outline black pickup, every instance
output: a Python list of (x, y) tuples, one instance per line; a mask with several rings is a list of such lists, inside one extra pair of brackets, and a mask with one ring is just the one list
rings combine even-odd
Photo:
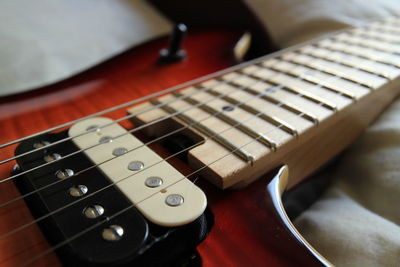
[[(211, 228), (213, 221), (212, 215), (208, 210), (194, 222), (178, 227), (163, 227), (153, 224), (144, 218), (126, 197), (102, 173), (71, 141), (65, 141), (18, 158), (19, 173), (28, 172), (14, 180), (23, 195), (30, 194), (25, 200), (41, 229), (66, 266), (119, 266), (123, 265), (136, 266), (179, 266), (200, 265), (200, 260), (196, 252), (196, 247), (205, 237)], [(17, 148), (14, 154), (19, 155), (29, 151), (46, 141), (52, 143), (67, 137), (67, 131), (54, 134), (46, 134), (24, 141)], [(28, 171), (44, 164), (52, 158), (58, 158), (57, 153), (61, 158), (32, 171)], [(62, 178), (62, 171), (67, 176), (73, 173), (72, 177)], [(93, 209), (91, 213), (86, 209), (96, 207), (101, 209)], [(89, 215), (85, 214), (85, 208)]]

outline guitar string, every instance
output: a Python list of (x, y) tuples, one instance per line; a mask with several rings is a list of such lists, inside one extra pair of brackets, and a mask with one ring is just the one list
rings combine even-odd
[[(129, 118), (154, 110), (158, 108), (178, 101), (184, 99), (186, 99), (194, 95), (203, 93), (208, 91), (214, 89), (213, 87), (205, 87), (200, 90), (196, 90), (196, 92), (191, 94), (187, 94), (173, 99), (173, 100), (162, 103), (149, 108), (143, 111), (126, 116), (121, 118), (117, 120), (98, 127), (98, 129), (104, 128)], [(16, 178), (28, 173), (61, 161), (66, 159), (80, 152), (102, 145), (103, 144), (99, 143), (86, 148), (76, 151), (64, 156), (59, 160), (48, 162), (43, 164), (18, 173), (6, 178), (0, 179), (0, 184)], [(181, 111), (166, 115), (166, 116), (135, 128), (126, 133), (125, 133), (114, 138), (115, 139), (122, 136), (126, 135), (130, 133), (134, 133), (147, 127), (168, 119), (180, 114), (186, 111), (190, 110), (219, 98), (230, 95), (230, 93), (213, 98), (206, 102), (200, 103)], [(58, 144), (94, 131), (95, 129), (62, 139), (52, 143), (53, 145)], [(14, 158), (18, 158), (35, 152), (37, 150), (31, 150), (27, 152), (14, 157)], [(220, 85), (228, 84), (236, 79), (232, 79), (228, 80), (220, 81)], [(241, 89), (245, 88), (245, 86), (238, 86), (235, 88)], [(277, 101), (280, 102), (276, 105), (283, 105), (283, 101)], [(301, 98), (302, 94), (294, 94), (300, 96)], [(247, 76), (251, 75), (251, 73), (246, 75)], [(300, 79), (303, 80), (304, 78)]]
[[(283, 126), (284, 125), (280, 125), (279, 127), (272, 129), (274, 130)], [(333, 76), (330, 78), (339, 78), (341, 77)], [(316, 84), (318, 85), (314, 85), (320, 87), (322, 86), (320, 84)], [(282, 87), (286, 85), (282, 84), (279, 86)], [(262, 81), (266, 79), (258, 79)], [(337, 93), (338, 95), (342, 95), (341, 93), (339, 93), (341, 94)], [(322, 103), (319, 103), (320, 106)], [(259, 82), (261, 81), (257, 81), (255, 82)], [(258, 114), (259, 115), (262, 113)], [(305, 114), (300, 114), (303, 115)]]
[[(35, 137), (58, 130), (87, 119), (102, 115), (124, 108), (134, 105), (142, 101), (148, 100), (186, 87), (203, 82), (207, 80), (221, 76), (230, 72), (233, 72), (251, 65), (259, 63), (268, 58), (278, 56), (293, 49), (294, 50), (304, 45), (311, 44), (318, 41), (323, 38), (319, 38), (309, 42), (275, 52), (275, 53), (257, 58), (250, 61), (239, 64), (220, 71), (218, 71), (191, 81), (186, 82), (176, 86), (171, 87), (167, 89), (133, 100), (99, 112), (62, 124), (53, 127), (22, 138), (17, 139), (0, 145), (0, 150), (6, 147), (26, 140)], [(30, 154), (53, 146), (60, 143), (51, 143), (41, 147), (31, 150)], [(17, 156), (16, 156), (0, 161), (0, 165), (11, 161), (28, 154), (22, 154)], [(120, 121), (115, 121), (112, 123), (117, 123), (125, 119), (120, 117)], [(85, 134), (87, 132), (83, 132), (79, 135)], [(342, 32), (349, 31), (347, 30), (349, 29), (341, 31)], [(105, 127), (108, 125), (104, 125), (101, 127)]]
[[(28, 196), (71, 178), (79, 175), (89, 170), (115, 159), (115, 157), (111, 157), (111, 158), (91, 166), (80, 171), (65, 179), (61, 179), (57, 181), (42, 187), (36, 190), (8, 201), (0, 204), (0, 208), (11, 204), (16, 201), (27, 197)], [(223, 113), (223, 111), (219, 111), (206, 117), (202, 119), (186, 125), (173, 131), (161, 136), (139, 146), (128, 150), (125, 154), (129, 153), (142, 147), (147, 146), (158, 141), (196, 125), (210, 118), (214, 118), (218, 115)], [(208, 100), (189, 107), (174, 113), (170, 114), (170, 117), (174, 117), (174, 116), (197, 107), (204, 105), (217, 99), (221, 99), (221, 98), (235, 92), (233, 91)], [(0, 180), (0, 184), (8, 180), (11, 180), (19, 176), (56, 162), (57, 161), (53, 161), (36, 167), (7, 178), (2, 180)], [(80, 153), (86, 151), (94, 146), (90, 146), (83, 149), (77, 150), (63, 157), (64, 159)], [(137, 127), (122, 134), (117, 136), (113, 137), (113, 141), (114, 140), (127, 134), (128, 133), (133, 133), (133, 130), (141, 130)], [(266, 94), (266, 91), (256, 95), (247, 100), (258, 99), (262, 96)], [(239, 102), (238, 104), (230, 105), (233, 107), (238, 107), (247, 103), (243, 102)], [(284, 104), (281, 102), (276, 105), (278, 108)], [(261, 81), (256, 81), (253, 85), (258, 83)], [(149, 124), (145, 124), (144, 126), (149, 126)], [(238, 87), (234, 89), (242, 89)]]
[[(261, 136), (262, 135), (258, 136), (261, 137)], [(259, 139), (258, 137), (257, 139)], [(321, 103), (320, 102), (320, 104), (321, 104)], [(254, 141), (254, 140), (253, 139), (253, 141)], [(231, 153), (232, 153), (232, 152), (231, 151)]]
[[(80, 199), (82, 201), (87, 198), (105, 189), (118, 183), (135, 175), (142, 171), (140, 171), (136, 173), (128, 176), (112, 184), (94, 192), (91, 194), (85, 197)], [(2, 239), (23, 229), (33, 224), (45, 218), (40, 218), (36, 220), (19, 228), (7, 233), (7, 234), (0, 237), (0, 239)], [(243, 124), (243, 122), (240, 122), (228, 128), (217, 134), (205, 139), (211, 139), (216, 136), (239, 125)], [(75, 201), (65, 206), (60, 208), (60, 210), (58, 210), (54, 211), (50, 214), (45, 215), (46, 217), (58, 212), (70, 206), (75, 204), (80, 201)], [(283, 126), (282, 124), (277, 127), (272, 129), (266, 133), (265, 134), (275, 131)], [(255, 116), (250, 117), (250, 120), (254, 119), (254, 118), (259, 116), (265, 112), (260, 112)], [(170, 158), (166, 158), (166, 159), (147, 167), (149, 168), (161, 162), (168, 160)], [(191, 146), (190, 148), (178, 152), (177, 154), (182, 153), (182, 152), (192, 148)], [(255, 139), (258, 140), (262, 135)], [(338, 77), (333, 77), (333, 76), (330, 78), (340, 78)], [(317, 105), (321, 105), (324, 103), (320, 103)], [(282, 83), (281, 87), (285, 86)], [(198, 145), (196, 143), (193, 147)], [(338, 95), (343, 95), (339, 93), (338, 93)], [(304, 115), (305, 114), (301, 114), (300, 116)], [(170, 157), (177, 155), (175, 154)], [(318, 86), (322, 86), (320, 85), (315, 85)]]
[[(155, 109), (161, 106), (164, 106), (182, 99), (185, 99), (193, 95), (203, 93), (201, 92), (212, 90), (212, 87), (205, 87), (193, 94), (188, 94), (159, 105), (150, 108), (140, 112), (123, 117), (113, 122), (102, 125), (99, 129), (106, 127), (124, 120), (129, 118)], [(102, 144), (96, 144), (71, 154), (65, 156), (57, 161), (48, 162), (43, 164), (13, 175), (7, 178), (0, 180), (0, 183), (5, 182), (11, 180), (28, 173), (28, 172), (38, 170), (38, 169), (60, 161), (76, 154), (81, 151), (84, 151), (91, 148), (101, 145)], [(149, 125), (153, 125), (154, 124), (170, 118), (178, 114), (171, 114), (173, 115), (168, 115), (155, 121), (151, 122), (136, 128), (128, 133), (133, 133), (142, 129)], [(91, 131), (87, 131), (80, 134), (65, 138), (61, 140), (52, 143), (53, 145), (58, 144), (76, 137), (86, 134)], [(21, 154), (13, 158), (17, 158), (26, 155), (30, 153), (33, 153), (38, 150), (31, 150), (31, 151)], [(236, 79), (230, 80), (225, 80), (219, 83), (226, 84), (231, 82)], [(242, 75), (249, 76), (253, 73), (251, 72), (249, 73)], [(282, 101), (278, 101), (278, 105), (282, 105)], [(302, 94), (293, 94), (302, 97)], [(303, 76), (300, 80), (304, 80)], [(195, 104), (194, 108), (198, 106)], [(244, 89), (244, 86), (240, 87)], [(283, 73), (282, 71), (278, 73)], [(222, 97), (228, 95), (223, 95)]]
[[(0, 235), (0, 240), (1, 240), (11, 235), (24, 229), (29, 226), (42, 220), (56, 213), (85, 199), (106, 189), (107, 188), (119, 183), (124, 180), (128, 179), (146, 169), (153, 167), (153, 166), (169, 159), (170, 157), (167, 158), (162, 160), (144, 169), (126, 177), (118, 181), (100, 189), (76, 201), (72, 202), (67, 205), (45, 215), (39, 218), (13, 230), (1, 236)], [(215, 135), (205, 138), (205, 140), (211, 139), (216, 136), (226, 131), (236, 127), (243, 124), (243, 122), (240, 122), (232, 126), (231, 126)], [(270, 133), (279, 129), (284, 125), (281, 124), (264, 134)], [(259, 116), (265, 112), (260, 112), (257, 114), (248, 118), (251, 120)], [(296, 115), (300, 117), (304, 116), (304, 113)], [(333, 76), (330, 78), (337, 78), (335, 79), (341, 78), (337, 76)], [(319, 84), (312, 87), (322, 87)], [(178, 154), (183, 152), (187, 150), (187, 149), (178, 152)], [(285, 85), (281, 83), (280, 87), (284, 87)], [(337, 95), (344, 95), (341, 93), (337, 93)], [(316, 105), (321, 105), (324, 103), (320, 103)], [(175, 156), (177, 154), (171, 155), (171, 157)], [(257, 140), (262, 136), (261, 134)], [(197, 143), (193, 147), (198, 145)], [(191, 149), (192, 147), (188, 148)]]
[[(273, 57), (301, 46), (313, 43), (318, 41), (324, 38), (326, 36), (321, 36), (321, 37), (292, 47), (286, 48), (276, 52), (245, 62), (236, 65), (201, 77), (196, 79), (191, 80), (155, 93), (150, 94), (146, 96), (130, 101), (124, 103), (80, 118), (75, 120), (70, 121), (47, 129), (30, 135), (7, 142), (0, 145), (0, 149), (19, 143), (28, 139), (36, 137), (46, 133), (52, 132), (66, 127), (77, 123), (84, 120), (109, 113), (114, 111), (134, 105), (142, 101), (148, 100), (152, 98), (158, 97), (164, 94), (170, 93), (177, 90), (184, 88), (196, 83), (200, 83), (205, 81), (227, 73), (235, 71), (239, 69), (256, 63), (270, 57)], [(350, 31), (353, 29), (359, 29), (357, 28), (350, 28), (335, 32), (338, 34), (344, 32), (348, 32), (350, 34), (356, 35)], [(51, 143), (50, 145), (39, 148), (36, 151), (47, 148), (51, 146)], [(383, 20), (382, 19), (381, 23), (390, 23)], [(388, 40), (382, 40), (380, 41), (390, 43)], [(367, 27), (368, 25), (364, 26)]]
[[(268, 55), (263, 56), (224, 69), (180, 84), (163, 90), (158, 92), (147, 95), (134, 100), (130, 101), (124, 103), (92, 114), (87, 116), (58, 125), (36, 133), (20, 138), (5, 143), (0, 145), (0, 149), (16, 144), (31, 138), (37, 137), (43, 134), (49, 133), (72, 125), (82, 121), (88, 119), (99, 116), (116, 111), (117, 110), (129, 107), (144, 101), (159, 97), (165, 94), (171, 93), (180, 89), (184, 88), (189, 87), (194, 84), (198, 84), (217, 77), (222, 76), (225, 74), (236, 71), (242, 68), (261, 62), (267, 58), (275, 56), (300, 46), (300, 45), (274, 52)], [(50, 147), (54, 145), (52, 143), (45, 146), (36, 149), (31, 151), (33, 153)], [(4, 159), (0, 163), (3, 164)]]
[[(69, 238), (63, 241), (62, 241), (43, 252), (38, 255), (33, 257), (23, 264), (22, 266), (27, 266), (50, 253), (67, 244), (82, 236), (83, 235), (107, 222), (109, 222), (116, 217), (121, 215), (125, 212), (136, 206), (159, 193), (160, 192), (155, 192), (135, 204), (134, 203), (110, 216), (106, 219), (96, 223), (93, 225), (83, 230)], [(201, 167), (175, 182), (167, 186), (165, 189), (167, 189), (172, 186), (183, 180), (188, 178), (215, 163), (234, 153), (236, 151), (260, 139), (264, 135), (269, 132), (262, 134), (248, 142), (240, 146), (235, 149), (230, 151), (224, 155), (213, 161), (212, 162)], [(188, 149), (184, 149), (170, 156), (176, 156), (181, 153), (182, 153)]]
[[(59, 144), (63, 142), (82, 135), (86, 134), (88, 132), (83, 132), (74, 136), (71, 136), (61, 140), (57, 140), (57, 141), (45, 146), (23, 153), (8, 159), (0, 162), (0, 165), (10, 161), (35, 152), (39, 150), (47, 148), (54, 145)], [(103, 124), (100, 128), (106, 127), (112, 124), (117, 123), (121, 121), (126, 120), (132, 117), (136, 116), (145, 112), (149, 110), (145, 110), (136, 114), (131, 114), (127, 116), (118, 119), (108, 124), (104, 125)], [(162, 104), (155, 106), (153, 106), (150, 110), (158, 108), (160, 106), (166, 105), (169, 103), (162, 103)], [(22, 173), (16, 175), (16, 176), (20, 176), (27, 173), (30, 170), (27, 170)], [(8, 178), (3, 181), (5, 181), (13, 179), (12, 177), (8, 177)], [(171, 116), (167, 116), (167, 117), (163, 119), (167, 119)], [(49, 164), (45, 164), (42, 166), (46, 166)], [(37, 168), (31, 169), (34, 170), (36, 169), (41, 166), (39, 166)], [(179, 99), (174, 100), (178, 102)], [(211, 89), (209, 88), (202, 88), (205, 89)], [(184, 97), (188, 97), (187, 95), (185, 96), (181, 96)], [(251, 73), (246, 75), (251, 75)], [(1, 184), (2, 180), (0, 180)], [(52, 162), (49, 163), (52, 164)], [(95, 113), (98, 114), (100, 113)]]
[[(0, 204), (0, 208), (1, 208), (15, 202), (39, 191), (49, 187), (65, 180), (66, 179), (62, 179), (42, 187), (25, 195), (21, 196)], [(202, 102), (194, 106), (189, 107), (189, 109), (199, 106), (223, 97), (232, 93), (237, 92), (236, 90), (240, 90), (246, 87), (246, 86), (238, 86), (231, 92), (212, 98), (208, 101)], [(223, 113), (223, 111), (219, 111), (219, 112), (212, 114), (201, 120), (186, 126), (174, 131), (174, 133), (179, 131), (186, 129), (207, 119), (218, 115)], [(115, 158), (111, 158), (85, 169), (78, 172), (72, 176), (67, 178), (71, 178), (107, 162)], [(132, 149), (127, 152), (128, 153), (141, 147), (146, 146), (162, 139), (169, 136), (173, 133), (169, 133), (167, 134), (140, 146)], [(259, 99), (268, 93), (264, 91), (256, 95), (255, 95), (245, 101), (249, 102), (255, 99)], [(255, 84), (264, 82), (264, 80), (268, 80), (268, 78), (263, 79), (259, 78), (254, 80), (256, 81), (247, 86), (248, 87), (254, 86)], [(91, 148), (92, 146), (76, 151), (64, 157), (64, 158), (69, 157)], [(281, 85), (270, 87), (265, 90), (269, 90), (273, 87), (275, 90), (279, 90), (286, 85), (282, 84)], [(126, 133), (114, 137), (113, 139), (116, 139), (126, 134), (134, 132), (131, 130), (138, 130), (138, 128), (130, 130)], [(235, 107), (239, 107), (246, 104), (246, 102), (240, 102), (231, 106)], [(277, 107), (281, 107), (284, 103), (282, 101), (274, 105)], [(17, 178), (14, 176), (2, 180), (0, 183), (10, 179)], [(329, 80), (339, 79), (340, 77), (336, 76), (332, 76)], [(301, 76), (300, 76), (292, 80), (302, 80)], [(23, 174), (34, 169), (30, 169), (26, 171), (19, 174), (19, 175)], [(48, 164), (43, 164), (35, 168), (39, 168)], [(318, 84), (312, 87), (322, 87)], [(299, 65), (294, 65), (292, 69), (296, 68)], [(171, 115), (172, 116), (176, 115), (176, 112)], [(319, 72), (317, 69), (313, 72)], [(182, 114), (185, 110), (181, 110)], [(301, 96), (301, 93), (296, 95)], [(229, 81), (235, 80), (234, 78)]]

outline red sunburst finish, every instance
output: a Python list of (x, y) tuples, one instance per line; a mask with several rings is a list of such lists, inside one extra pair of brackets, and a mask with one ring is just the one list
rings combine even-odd
[[(239, 36), (236, 32), (215, 31), (206, 33), (199, 32), (189, 35), (185, 44), (189, 57), (184, 61), (176, 64), (162, 65), (156, 63), (159, 49), (167, 44), (167, 39), (154, 41), (127, 52), (89, 71), (63, 82), (33, 92), (0, 99), (0, 143), (4, 143), (101, 110), (216, 71), (235, 64), (231, 51)], [(312, 257), (292, 240), (276, 220), (270, 201), (266, 196), (266, 180), (258, 182), (243, 190), (223, 192), (213, 187), (204, 181), (199, 181), (208, 197), (211, 208), (215, 216), (215, 225), (209, 236), (199, 247), (204, 266), (210, 267), (231, 266), (279, 266), (304, 265), (314, 261)], [(37, 226), (33, 225), (0, 241), (0, 266), (19, 266), (34, 256), (50, 248)], [(34, 219), (22, 200), (14, 204), (0, 209), (0, 236)], [(0, 185), (0, 204), (20, 195), (12, 182), (6, 182)], [(51, 253), (35, 261), (34, 266), (61, 266), (55, 253)], [(13, 163), (11, 162), (0, 167), (1, 177), (7, 177)], [(15, 145), (1, 152), (1, 160), (12, 156)], [(125, 109), (111, 114), (113, 119), (126, 115)], [(129, 122), (125, 122), (125, 126), (132, 127)]]

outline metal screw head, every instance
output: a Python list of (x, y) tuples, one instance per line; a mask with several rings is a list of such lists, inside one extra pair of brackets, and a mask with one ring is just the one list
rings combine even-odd
[(121, 147), (119, 148), (115, 148), (112, 153), (114, 156), (120, 156), (125, 154), (129, 151), (125, 148)]
[(102, 206), (98, 205), (91, 205), (87, 207), (83, 210), (83, 213), (87, 218), (92, 219), (96, 218), (104, 214), (104, 208)]
[(105, 228), (102, 232), (102, 238), (108, 241), (117, 241), (121, 239), (124, 233), (124, 231), (122, 227), (118, 225), (111, 225), (107, 228)]
[(100, 131), (99, 126), (95, 125), (90, 125), (92, 126), (88, 126), (86, 129), (86, 131)]
[(86, 194), (88, 192), (88, 188), (84, 185), (79, 185), (71, 187), (68, 191), (71, 196), (75, 197), (79, 197)]
[(233, 111), (234, 109), (234, 107), (230, 106), (224, 106), (222, 107), (223, 111)]
[(138, 161), (132, 161), (134, 162), (130, 162), (128, 165), (128, 169), (132, 171), (138, 171), (143, 169), (144, 168), (144, 164), (142, 162)]
[(70, 177), (74, 175), (74, 171), (70, 169), (65, 169), (63, 170), (58, 170), (55, 175), (56, 175), (56, 177), (60, 179), (64, 179)]
[(40, 141), (35, 143), (34, 142), (33, 147), (36, 149), (46, 146), (50, 144), (50, 142), (46, 141)]
[(167, 197), (165, 201), (167, 205), (174, 207), (182, 205), (184, 201), (184, 199), (181, 195), (177, 194), (172, 194), (168, 196)]
[(163, 180), (159, 177), (148, 177), (145, 181), (145, 185), (151, 188), (155, 188), (161, 186), (163, 182)]
[(49, 162), (47, 163), (51, 162), (61, 159), (61, 155), (56, 153), (52, 153), (54, 154), (46, 155), (45, 155), (43, 159), (47, 162)]

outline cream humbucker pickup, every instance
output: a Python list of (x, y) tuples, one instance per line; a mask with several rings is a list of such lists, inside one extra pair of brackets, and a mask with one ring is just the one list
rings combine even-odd
[(207, 204), (205, 193), (173, 167), (121, 126), (110, 119), (102, 117), (96, 117), (79, 122), (72, 126), (68, 133), (72, 140), (111, 181), (136, 207), (149, 221), (162, 226), (177, 226), (186, 224), (195, 220), (204, 212)]

